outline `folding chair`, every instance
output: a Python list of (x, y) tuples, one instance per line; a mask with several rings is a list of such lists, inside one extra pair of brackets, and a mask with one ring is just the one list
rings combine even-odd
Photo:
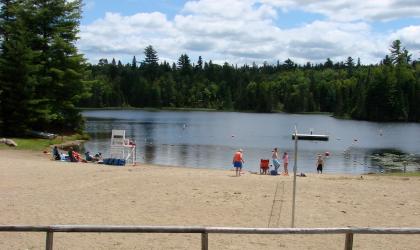
[(269, 159), (261, 159), (260, 164), (260, 174), (267, 174), (267, 170), (269, 169)]

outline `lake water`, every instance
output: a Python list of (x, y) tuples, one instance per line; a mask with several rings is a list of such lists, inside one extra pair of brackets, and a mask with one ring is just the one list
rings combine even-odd
[[(324, 172), (329, 173), (344, 173), (357, 174), (382, 171), (382, 168), (371, 161), (371, 153), (391, 150), (395, 150), (408, 154), (420, 155), (420, 124), (412, 123), (381, 123), (335, 119), (327, 115), (271, 114), (265, 114), (230, 112), (191, 112), (169, 111), (150, 112), (139, 110), (89, 110), (81, 112), (86, 119), (86, 131), (91, 135), (91, 140), (85, 143), (84, 148), (92, 153), (101, 152), (107, 157), (112, 129), (121, 129), (126, 130), (126, 136), (135, 140), (137, 147), (137, 159), (140, 163), (144, 163), (203, 168), (232, 169), (232, 156), (238, 148), (243, 148), (245, 161), (244, 170), (259, 171), (259, 163), (262, 158), (271, 159), (271, 152), (274, 147), (279, 147), (280, 155), (286, 150), (290, 155), (289, 172), (292, 172), (294, 161), (294, 142), (291, 137), (296, 125), (299, 133), (309, 133), (329, 135), (329, 141), (325, 142), (305, 141), (298, 141), (298, 172), (316, 172), (316, 157), (318, 153), (330, 152), (330, 156), (326, 160)], [(408, 165), (408, 171), (420, 171), (418, 167)]]

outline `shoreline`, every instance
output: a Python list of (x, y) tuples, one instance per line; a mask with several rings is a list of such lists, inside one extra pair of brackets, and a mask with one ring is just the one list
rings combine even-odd
[(307, 112), (299, 112), (293, 113), (287, 112), (280, 110), (273, 110), (270, 112), (259, 112), (252, 110), (223, 110), (207, 108), (190, 108), (186, 107), (182, 108), (173, 107), (164, 107), (160, 108), (154, 107), (109, 107), (97, 108), (81, 107), (77, 107), (78, 110), (83, 111), (94, 111), (117, 110), (135, 110), (155, 112), (166, 111), (172, 111), (176, 112), (178, 111), (195, 112), (193, 111), (202, 112), (224, 112), (228, 113), (232, 112), (243, 113), (266, 114), (277, 114), (300, 115), (321, 115), (331, 117), (338, 120), (342, 120), (357, 121), (377, 123), (392, 124), (392, 123), (401, 124), (401, 123), (408, 124), (419, 124), (420, 122), (413, 121), (395, 120), (383, 120), (385, 121), (377, 120), (359, 119), (350, 117), (347, 115), (342, 116), (336, 115), (332, 112), (315, 111)]
[[(0, 150), (0, 196), (2, 201), (0, 205), (0, 225), (56, 225), (60, 224), (115, 225), (225, 226), (230, 227), (266, 227), (270, 221), (270, 227), (290, 227), (293, 176), (265, 176), (247, 173), (240, 177), (234, 177), (234, 171), (157, 165), (142, 165), (118, 167), (95, 164), (50, 161), (48, 156), (40, 152), (9, 150)], [(420, 177), (364, 175), (360, 176), (329, 174), (309, 174), (297, 179), (296, 214), (295, 227), (420, 227), (420, 222)], [(54, 236), (54, 246), (61, 249), (136, 249), (140, 247), (150, 249), (197, 249), (200, 245), (200, 237), (195, 235), (139, 234), (73, 234), (59, 233)], [(338, 249), (344, 245), (343, 235), (211, 235), (210, 247), (216, 249)], [(416, 249), (420, 243), (420, 237), (400, 235), (385, 236), (357, 235), (354, 242), (355, 248), (370, 249)], [(45, 247), (45, 236), (31, 233), (0, 233), (0, 249), (41, 249)], [(338, 244), (325, 246), (325, 240), (333, 240)]]

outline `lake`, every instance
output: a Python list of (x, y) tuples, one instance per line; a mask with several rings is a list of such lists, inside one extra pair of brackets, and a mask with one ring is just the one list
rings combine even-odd
[[(92, 139), (84, 144), (84, 149), (93, 153), (102, 152), (106, 157), (109, 151), (111, 129), (121, 129), (126, 130), (126, 136), (135, 140), (137, 147), (137, 161), (142, 163), (192, 167), (199, 168), (232, 169), (232, 157), (235, 151), (240, 148), (244, 149), (245, 170), (259, 171), (259, 163), (261, 158), (271, 159), (271, 152), (274, 147), (279, 147), (280, 155), (286, 151), (290, 154), (289, 172), (292, 172), (294, 161), (294, 142), (291, 137), (296, 125), (298, 133), (329, 134), (329, 141), (298, 141), (298, 172), (311, 173), (316, 172), (316, 157), (318, 153), (330, 152), (324, 168), (324, 173), (340, 173), (359, 174), (384, 171), (382, 167), (375, 163), (371, 158), (372, 154), (389, 151), (397, 151), (416, 156), (420, 155), (420, 124), (412, 123), (381, 123), (338, 119), (325, 115), (272, 113), (274, 114), (242, 113), (238, 112), (160, 111), (152, 112), (140, 110), (86, 110), (81, 113), (86, 119), (86, 130)], [(419, 166), (407, 166), (408, 171), (420, 171)]]

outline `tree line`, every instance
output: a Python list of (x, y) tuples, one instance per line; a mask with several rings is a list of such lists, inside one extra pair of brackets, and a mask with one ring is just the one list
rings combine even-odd
[(186, 54), (180, 55), (177, 61), (172, 63), (159, 61), (158, 52), (150, 45), (145, 48), (143, 59), (139, 60), (134, 56), (131, 63), (123, 64), (118, 60), (101, 59), (97, 64), (88, 64), (75, 45), (81, 16), (82, 0), (0, 0), (0, 135), (21, 135), (29, 130), (58, 132), (83, 130), (83, 120), (78, 107), (104, 108), (112, 107), (197, 108), (262, 112), (329, 112), (341, 117), (379, 121), (420, 121), (420, 109), (416, 103), (420, 98), (420, 66), (398, 40), (391, 43), (389, 55), (375, 65), (364, 65), (349, 56), (345, 62), (334, 62), (328, 58), (324, 63), (298, 65), (290, 59), (272, 64), (232, 65), (228, 63), (220, 65), (199, 57), (195, 62)]
[(403, 46), (399, 40), (395, 40), (390, 47), (390, 52), (382, 61), (375, 65), (362, 65), (359, 58), (355, 61), (351, 56), (344, 62), (334, 62), (328, 58), (324, 63), (299, 65), (288, 59), (282, 63), (257, 65), (231, 65), (227, 63), (220, 65), (205, 61), (200, 57), (194, 63), (187, 54), (182, 54), (177, 61), (171, 64), (165, 61), (159, 63), (158, 53), (151, 45), (144, 49), (144, 59), (140, 61), (133, 57), (132, 62), (124, 65), (120, 61), (101, 59), (98, 64), (88, 66), (93, 83), (90, 98), (82, 100), (81, 105), (85, 107), (113, 107), (200, 108), (262, 112), (282, 111), (287, 112), (329, 112), (340, 117), (378, 121), (420, 121), (420, 109), (417, 104), (420, 99), (420, 66)]
[(81, 14), (81, 0), (0, 0), (0, 11), (0, 134), (13, 136), (22, 135), (31, 130), (40, 131), (77, 131), (83, 129), (83, 119), (79, 111), (76, 107), (82, 98), (88, 98), (90, 91), (89, 74), (87, 70), (85, 60), (75, 46)]

